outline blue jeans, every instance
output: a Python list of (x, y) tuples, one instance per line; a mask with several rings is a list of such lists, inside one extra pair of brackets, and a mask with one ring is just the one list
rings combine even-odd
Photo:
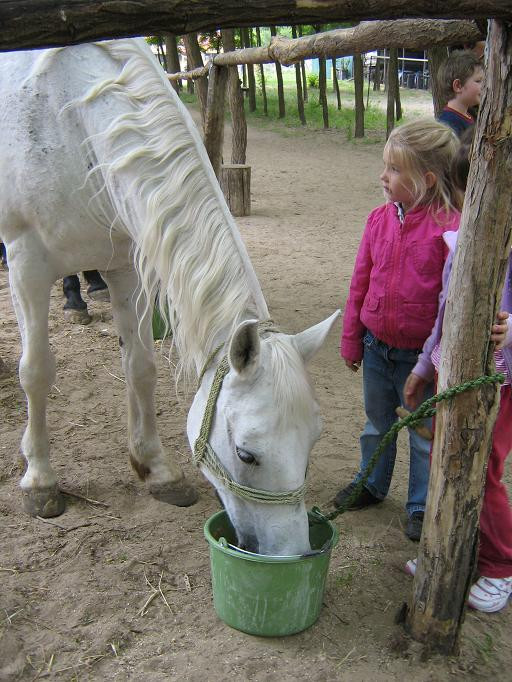
[[(393, 348), (376, 338), (371, 332), (367, 331), (364, 338), (363, 375), (364, 398), (367, 421), (360, 438), (362, 458), (359, 472), (354, 480), (358, 481), (383, 437), (397, 419), (395, 408), (403, 404), (403, 391), (406, 379), (416, 363), (419, 351)], [(428, 488), (429, 472), (430, 442), (420, 436), (413, 430), (409, 428), (410, 459), (408, 497), (406, 509), (410, 516), (414, 511), (424, 511)], [(396, 457), (396, 437), (384, 450), (366, 483), (367, 489), (375, 496), (382, 500), (387, 495), (391, 481)], [(424, 400), (432, 396), (434, 388), (433, 383), (425, 387)], [(432, 428), (432, 419), (427, 419), (424, 423)]]

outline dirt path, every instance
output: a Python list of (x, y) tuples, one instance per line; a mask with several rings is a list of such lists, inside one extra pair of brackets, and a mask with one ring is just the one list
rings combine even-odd
[[(333, 556), (322, 615), (316, 625), (295, 637), (268, 639), (252, 637), (228, 628), (216, 618), (211, 601), (208, 552), (202, 533), (203, 522), (219, 507), (211, 488), (190, 466), (185, 435), (185, 418), (189, 397), (175, 393), (170, 367), (159, 355), (158, 412), (163, 441), (200, 488), (201, 500), (191, 509), (170, 508), (151, 499), (130, 471), (125, 444), (125, 399), (117, 343), (108, 304), (91, 303), (94, 322), (86, 328), (69, 326), (63, 318), (59, 286), (53, 289), (50, 320), (51, 344), (57, 355), (57, 382), (50, 395), (49, 418), (54, 464), (64, 488), (103, 504), (68, 496), (68, 511), (52, 525), (25, 516), (20, 507), (18, 451), (25, 417), (24, 398), (14, 375), (0, 381), (0, 547), (0, 680), (176, 680), (220, 682), (224, 680), (342, 680), (348, 682), (463, 679), (472, 671), (476, 680), (507, 679), (511, 666), (512, 608), (493, 616), (467, 614), (461, 654), (457, 659), (420, 661), (416, 645), (397, 652), (396, 610), (410, 597), (411, 579), (402, 571), (405, 561), (416, 554), (417, 546), (405, 538), (403, 531), (408, 464), (402, 445), (389, 498), (380, 507), (339, 517), (340, 542)], [(378, 180), (383, 145), (354, 144), (331, 132), (280, 133), (252, 128), (249, 135), (249, 160), (253, 174), (253, 215), (238, 221), (274, 318), (283, 329), (296, 332), (326, 317), (345, 300), (354, 257), (367, 213), (382, 200)], [(363, 421), (360, 378), (345, 370), (337, 355), (338, 330), (334, 331), (312, 367), (325, 424), (324, 434), (314, 451), (310, 471), (309, 503), (327, 507), (335, 491), (350, 479), (358, 462), (358, 437)], [(0, 270), (0, 354), (13, 371), (19, 356), (18, 333), (8, 293), (7, 273)], [(159, 584), (169, 606), (159, 593), (148, 603)]]

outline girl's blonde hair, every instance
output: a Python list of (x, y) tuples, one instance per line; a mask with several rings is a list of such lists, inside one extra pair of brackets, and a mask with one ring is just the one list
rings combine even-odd
[[(409, 174), (413, 185), (414, 203), (412, 208), (422, 205), (440, 211), (450, 212), (455, 209), (460, 211), (461, 205), (460, 191), (454, 186), (450, 171), (452, 162), (460, 146), (460, 141), (452, 129), (434, 120), (425, 119), (412, 122), (395, 128), (390, 135), (384, 149), (384, 154)], [(425, 176), (428, 172), (434, 173), (436, 180), (432, 187), (427, 187)]]

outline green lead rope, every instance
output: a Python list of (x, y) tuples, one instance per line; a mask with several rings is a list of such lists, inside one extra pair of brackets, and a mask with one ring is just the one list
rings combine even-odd
[(487, 384), (504, 382), (505, 376), (502, 372), (487, 376), (482, 376), (476, 379), (468, 381), (437, 394), (423, 402), (418, 409), (406, 417), (395, 422), (389, 430), (383, 437), (379, 445), (373, 454), (361, 478), (356, 485), (353, 492), (340, 507), (328, 514), (323, 514), (317, 506), (312, 507), (310, 514), (311, 522), (321, 523), (332, 520), (346, 511), (351, 504), (360, 494), (376, 464), (380, 456), (389, 443), (394, 439), (402, 428), (412, 426), (424, 419), (433, 416), (436, 412), (435, 404), (452, 398), (470, 389)]

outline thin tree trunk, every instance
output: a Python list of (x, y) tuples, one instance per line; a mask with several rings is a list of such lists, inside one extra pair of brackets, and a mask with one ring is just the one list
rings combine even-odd
[[(306, 125), (306, 119), (305, 115), (303, 95), (302, 86), (302, 79), (301, 68), (300, 63), (296, 63), (295, 66), (296, 86), (297, 90), (297, 98), (298, 114), (302, 125)], [(293, 38), (297, 37), (296, 27), (292, 25), (292, 36)]]
[(377, 56), (376, 58), (376, 62), (373, 77), (373, 90), (376, 91), (380, 91), (381, 79), (381, 61)]
[[(196, 34), (192, 33), (184, 36), (184, 40), (187, 56), (187, 60), (189, 67), (195, 68), (203, 66), (203, 61)], [(207, 76), (199, 78), (196, 82), (196, 87), (203, 125), (205, 120), (206, 112), (208, 89), (208, 81)]]
[(204, 144), (216, 176), (219, 179), (222, 162), (222, 151), (224, 135), (224, 119), (226, 87), (228, 75), (228, 67), (220, 67), (213, 65), (210, 71), (208, 87), (208, 95), (206, 111), (205, 124)]
[[(282, 70), (280, 62), (275, 62), (276, 75), (277, 79), (278, 94), (279, 112), (279, 118), (284, 118), (286, 114), (285, 107), (284, 89), (283, 85)], [(272, 37), (277, 35), (276, 26), (270, 26), (270, 32)]]
[(336, 58), (332, 59), (333, 82), (333, 89), (336, 94), (337, 100), (337, 106), (338, 110), (341, 110), (341, 99), (339, 86), (337, 74), (336, 62)]
[[(510, 125), (510, 105), (512, 101), (512, 25), (494, 20), (490, 22), (488, 41), (488, 60), (473, 148), (472, 160), (444, 319), (441, 362), (438, 387), (440, 391), (494, 371), (493, 345), (490, 341), (490, 332), (499, 304), (512, 242), (512, 140)], [(498, 402), (497, 385), (486, 385), (471, 390), (439, 405), (436, 418), (436, 430), (426, 511), (413, 589), (413, 602), (406, 618), (406, 627), (413, 637), (425, 643), (429, 651), (452, 654), (457, 651), (473, 569), (477, 553), (477, 531), (485, 481), (485, 472)]]
[[(301, 71), (302, 79), (302, 84), (303, 98), (305, 103), (308, 102), (308, 90), (306, 74), (305, 65), (305, 61), (303, 58), (300, 62)], [(302, 37), (303, 33), (301, 24), (298, 27), (298, 37)]]
[(397, 96), (396, 92), (398, 80), (398, 55), (396, 47), (389, 50), (389, 61), (387, 71), (387, 124), (386, 139), (388, 138), (395, 125), (395, 108)]
[[(246, 158), (247, 136), (247, 127), (244, 109), (244, 101), (242, 92), (240, 86), (240, 80), (237, 66), (230, 66), (228, 69), (228, 96), (232, 126), (232, 147), (231, 164), (245, 164)], [(224, 29), (221, 33), (224, 51), (229, 52), (235, 50), (234, 29)]]
[[(195, 91), (195, 85), (193, 80), (191, 79), (187, 79), (187, 92), (189, 95), (193, 95)], [(193, 69), (193, 66), (189, 59), (187, 55), (186, 66), (186, 70), (189, 71)]]
[(448, 51), (446, 47), (432, 47), (427, 51), (430, 79), (430, 88), (431, 88), (435, 117), (438, 117), (446, 103), (443, 99), (441, 92), (441, 88), (438, 77), (439, 69), (441, 65), (448, 56)]
[[(256, 87), (254, 69), (254, 64), (247, 64), (248, 97), (249, 103), (249, 111), (256, 111)], [(243, 39), (243, 44), (245, 48), (252, 48), (251, 29), (247, 28), (243, 28), (241, 31)]]
[[(264, 70), (264, 64), (259, 65), (260, 70), (260, 74), (261, 88), (263, 103), (263, 111), (265, 116), (269, 115), (268, 114), (268, 107), (266, 91), (265, 75)], [(261, 48), (261, 34), (260, 29), (258, 26), (256, 29), (257, 41), (257, 45)]]
[(396, 109), (395, 107), (396, 115), (396, 121), (402, 120), (402, 111), (401, 100), (399, 80), (399, 64), (397, 58), (397, 67), (395, 71), (395, 81)]
[[(167, 70), (171, 73), (177, 73), (181, 71), (181, 67), (179, 57), (177, 46), (177, 37), (173, 34), (165, 34), (165, 42), (167, 62)], [(182, 80), (170, 81), (176, 91), (179, 93), (182, 88)]]
[(326, 59), (320, 56), (319, 60), (319, 101), (322, 107), (323, 123), (324, 130), (329, 128), (328, 106), (327, 101), (326, 65)]
[(157, 36), (157, 52), (159, 60), (165, 72), (169, 71), (168, 70), (166, 55), (164, 48), (164, 41), (161, 36)]
[(363, 63), (361, 54), (359, 53), (353, 55), (355, 103), (355, 131), (354, 135), (356, 138), (360, 138), (364, 137), (364, 82)]

